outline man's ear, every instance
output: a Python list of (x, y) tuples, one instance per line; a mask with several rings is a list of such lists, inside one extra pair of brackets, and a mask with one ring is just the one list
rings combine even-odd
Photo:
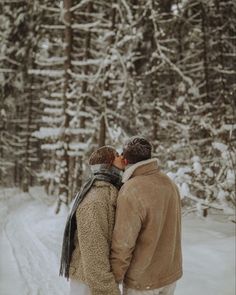
[(128, 160), (124, 158), (124, 163), (126, 167), (128, 164)]

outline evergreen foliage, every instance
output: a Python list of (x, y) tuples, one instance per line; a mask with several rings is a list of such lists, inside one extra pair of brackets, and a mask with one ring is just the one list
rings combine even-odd
[(82, 183), (86, 159), (94, 148), (106, 144), (120, 146), (128, 136), (139, 134), (153, 141), (154, 155), (159, 159), (160, 165), (179, 185), (183, 198), (183, 204), (188, 205), (196, 202), (201, 205), (223, 209), (235, 206), (235, 192), (236, 150), (235, 141), (236, 37), (236, 6), (234, 0), (183, 0), (161, 1), (113, 0), (109, 2), (85, 0), (78, 1), (68, 0), (57, 2), (49, 0), (19, 1), (3, 1), (0, 5), (0, 23), (2, 30), (0, 36), (0, 110), (1, 114), (0, 129), (0, 185), (19, 185), (26, 191), (29, 186), (40, 182), (44, 184), (48, 193), (58, 194), (58, 212), (62, 203), (69, 204), (74, 193)]

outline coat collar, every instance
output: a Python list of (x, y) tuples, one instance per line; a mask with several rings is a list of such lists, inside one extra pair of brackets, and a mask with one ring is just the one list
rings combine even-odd
[(157, 159), (153, 158), (154, 159), (150, 159), (142, 161), (141, 161), (128, 167), (125, 171), (122, 178), (122, 182), (124, 183), (127, 181), (133, 176), (141, 175), (156, 169), (158, 168), (157, 165)]

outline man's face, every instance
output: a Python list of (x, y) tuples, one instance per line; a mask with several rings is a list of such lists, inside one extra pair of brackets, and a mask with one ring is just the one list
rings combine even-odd
[(114, 166), (121, 170), (124, 170), (126, 165), (125, 162), (125, 161), (122, 155), (121, 155), (117, 152), (114, 160), (113, 163)]

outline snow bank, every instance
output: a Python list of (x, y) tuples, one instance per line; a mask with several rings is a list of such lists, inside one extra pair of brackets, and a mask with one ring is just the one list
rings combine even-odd
[(215, 220), (211, 217), (204, 219), (202, 219), (192, 216), (183, 218), (183, 250), (184, 272), (183, 278), (179, 281), (175, 295), (191, 294), (192, 295), (235, 295), (235, 226), (236, 225), (227, 221), (224, 222)]
[[(41, 188), (34, 188), (27, 194), (23, 194), (16, 190), (0, 190), (0, 232), (1, 236), (0, 243), (0, 294), (5, 295), (63, 295), (68, 294), (68, 284), (65, 279), (58, 277), (60, 251), (66, 215), (66, 209), (62, 214), (55, 216), (53, 208), (55, 200), (47, 196)], [(188, 215), (183, 218), (183, 248), (184, 276), (178, 283), (175, 295), (234, 295), (235, 245), (235, 224), (217, 215), (203, 219)]]

